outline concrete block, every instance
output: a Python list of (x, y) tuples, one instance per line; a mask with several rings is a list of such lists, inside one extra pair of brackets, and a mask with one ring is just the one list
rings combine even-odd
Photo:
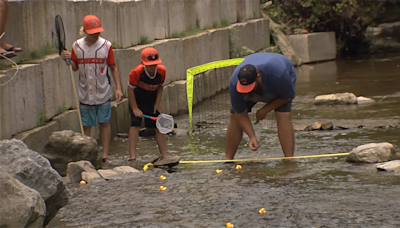
[(72, 130), (72, 131), (80, 133), (80, 127), (78, 114), (77, 110), (69, 110), (58, 115), (53, 118), (52, 121), (55, 121), (58, 125), (58, 131), (67, 130)]
[(199, 27), (196, 13), (193, 12), (196, 12), (196, 6), (195, 1), (184, 1), (184, 10), (185, 24), (185, 28), (186, 30), (194, 28)]
[(113, 168), (114, 171), (125, 174), (130, 173), (128, 174), (137, 173), (141, 173), (140, 171), (130, 166), (121, 166)]
[(208, 31), (207, 31), (195, 36), (197, 45), (196, 49), (197, 59), (197, 65), (200, 65), (211, 62), (210, 59), (210, 46), (209, 48), (210, 40), (210, 36)]
[(220, 0), (220, 18), (222, 23), (222, 20), (227, 20), (230, 24), (238, 22), (237, 21), (237, 16), (236, 5), (236, 1), (234, 0)]
[[(136, 46), (131, 48), (114, 50), (114, 52), (116, 63), (119, 73), (121, 85), (121, 88), (124, 95), (124, 97), (128, 97), (127, 90), (127, 88), (129, 80), (129, 75), (132, 69), (134, 69), (137, 65), (141, 63), (140, 56), (142, 49), (143, 51), (143, 46)], [(114, 95), (115, 91), (115, 83), (112, 83), (113, 93)]]
[(138, 29), (138, 24), (141, 23), (141, 20), (138, 20), (137, 14), (137, 6), (136, 8), (137, 3), (134, 1), (125, 1), (123, 2), (118, 2), (117, 7), (117, 22), (118, 39), (114, 41), (114, 48), (125, 48), (133, 46), (139, 44), (140, 39)]
[[(124, 98), (121, 102), (117, 103), (116, 102), (112, 102), (112, 106), (114, 110), (115, 107), (115, 116), (113, 112), (111, 118), (116, 120), (115, 123), (113, 121), (111, 127), (116, 129), (116, 133), (128, 133), (129, 131), (131, 119), (130, 118), (129, 107), (129, 103), (128, 98)], [(112, 133), (112, 137), (116, 136)]]
[(258, 0), (245, 0), (246, 10), (246, 19), (250, 19), (259, 18), (260, 16), (260, 1)]
[(182, 42), (183, 56), (185, 56), (185, 58), (183, 58), (185, 74), (185, 80), (186, 78), (186, 70), (190, 68), (194, 67), (198, 65), (197, 62), (197, 37), (195, 36), (192, 36), (188, 37), (182, 38)]
[(15, 135), (14, 138), (21, 140), (32, 150), (41, 153), (43, 152), (43, 149), (47, 141), (49, 136), (51, 133), (59, 130), (57, 122), (53, 121), (50, 121), (50, 122), (40, 127), (33, 128), (32, 130), (24, 131), (20, 133)]
[(158, 52), (161, 59), (162, 59), (162, 63), (166, 68), (166, 77), (164, 85), (166, 85), (177, 80), (181, 80), (186, 78), (186, 72), (184, 68), (184, 64), (183, 60), (184, 58), (182, 44), (181, 39), (170, 39), (154, 42), (153, 46)]
[(229, 30), (227, 29), (218, 29), (216, 30), (210, 30), (209, 37), (209, 42), (210, 58), (210, 62), (229, 59)]
[[(163, 39), (168, 37), (170, 33), (169, 30), (169, 9), (167, 8), (168, 4), (168, 0), (151, 0), (152, 8), (153, 22), (154, 34), (154, 38), (157, 39)], [(183, 10), (179, 13), (182, 14)]]
[(336, 58), (336, 47), (335, 32), (321, 32), (319, 33), (301, 34), (288, 36), (289, 41), (296, 52), (303, 61), (303, 63), (307, 63), (320, 61), (331, 60)]
[(200, 1), (196, 1), (195, 4), (196, 11), (198, 23), (200, 28), (202, 29), (206, 28), (210, 28), (215, 27), (212, 25), (216, 25), (221, 23), (220, 14), (220, 0), (202, 0)]
[(105, 169), (99, 169), (98, 172), (100, 175), (102, 177), (107, 180), (110, 179), (122, 179), (122, 178), (119, 173), (113, 170)]
[(236, 0), (236, 8), (237, 22), (242, 22), (246, 21), (247, 17), (246, 10), (246, 0)]
[(261, 19), (262, 21), (262, 25), (264, 33), (264, 43), (263, 48), (269, 47), (271, 42), (270, 39), (270, 34), (269, 23), (270, 23), (269, 19)]
[(99, 174), (98, 172), (85, 172), (85, 171), (81, 173), (81, 179), (84, 180), (89, 183), (91, 182), (104, 181), (105, 181)]
[[(147, 39), (148, 42), (154, 41), (154, 40), (153, 17), (151, 16), (153, 12), (151, 6), (151, 1), (145, 0), (138, 0), (136, 1), (137, 5), (137, 9), (138, 27), (139, 41), (142, 39)], [(141, 42), (138, 43), (142, 44)]]
[(185, 30), (186, 30), (185, 18), (185, 14), (183, 13), (185, 9), (185, 0), (169, 0), (167, 1), (167, 5), (169, 28), (169, 32), (168, 37), (174, 37), (173, 34), (179, 33)]
[[(11, 138), (12, 135), (33, 128), (37, 126), (38, 118), (44, 109), (43, 96), (43, 84), (41, 74), (41, 69), (40, 65), (30, 64), (21, 65), (17, 76), (6, 85), (0, 87), (1, 107), (1, 138)], [(9, 70), (4, 73), (1, 82), (4, 83), (10, 79), (14, 74), (16, 70)]]
[(175, 86), (174, 86), (176, 91), (177, 97), (177, 113), (184, 112), (185, 114), (188, 110), (187, 99), (186, 84), (186, 80), (179, 80), (181, 81), (176, 81), (174, 82)]
[(77, 31), (81, 27), (83, 22), (83, 18), (87, 15), (94, 15), (98, 17), (101, 21), (102, 26), (105, 30), (101, 34), (102, 37), (112, 42), (117, 43), (115, 42), (121, 43), (118, 39), (118, 26), (116, 26), (118, 22), (117, 12), (118, 14), (117, 6), (119, 5), (114, 2), (108, 1), (102, 1), (101, 6), (99, 1), (75, 0), (74, 3), (76, 23), (77, 25)]
[(164, 87), (165, 90), (168, 90), (169, 109), (168, 113), (171, 114), (176, 114), (178, 110), (178, 104), (177, 95), (178, 97), (177, 91), (175, 87), (175, 83), (172, 83)]

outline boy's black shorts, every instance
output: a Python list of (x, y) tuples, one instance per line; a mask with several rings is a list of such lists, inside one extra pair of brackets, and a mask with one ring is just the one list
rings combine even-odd
[[(153, 113), (154, 107), (154, 105), (144, 105), (138, 104), (138, 108), (143, 112), (141, 113), (151, 116), (156, 117), (160, 114), (157, 110), (156, 113)], [(131, 117), (131, 126), (138, 127), (140, 127), (142, 124), (142, 118), (139, 118), (135, 116), (132, 109), (130, 105), (129, 106), (129, 110)], [(156, 121), (150, 119), (144, 118), (146, 128), (156, 128)]]

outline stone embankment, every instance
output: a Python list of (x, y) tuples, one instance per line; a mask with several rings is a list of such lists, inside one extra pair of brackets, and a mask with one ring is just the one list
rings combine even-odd
[[(98, 15), (105, 30), (101, 35), (114, 43), (117, 66), (119, 70), (124, 97), (128, 97), (126, 91), (129, 73), (140, 61), (140, 52), (144, 47), (153, 46), (158, 50), (167, 70), (167, 76), (162, 103), (166, 114), (187, 113), (186, 80), (186, 70), (192, 67), (218, 60), (228, 59), (248, 52), (236, 53), (241, 50), (261, 50), (268, 46), (270, 38), (268, 20), (259, 18), (259, 0), (219, 0), (207, 1), (201, 0), (185, 1), (179, 0), (105, 1), (68, 1), (10, 1), (10, 11), (15, 13), (9, 15), (7, 26), (7, 38), (14, 45), (24, 47), (24, 54), (31, 54), (46, 46), (55, 46), (56, 40), (54, 25), (54, 19), (57, 14), (62, 16), (67, 37), (67, 47), (71, 46), (73, 41), (78, 38), (78, 31), (84, 16), (88, 14)], [(53, 132), (67, 129), (79, 132), (79, 126), (69, 69), (56, 53), (19, 66), (17, 75), (15, 69), (0, 72), (0, 83), (5, 85), (0, 87), (1, 100), (0, 115), (0, 139), (7, 139), (13, 137), (23, 140), (32, 149), (41, 152), (48, 137)], [(130, 119), (128, 109), (128, 102), (126, 98), (121, 102), (112, 104), (112, 137), (119, 132), (128, 132)], [(194, 28), (204, 31), (185, 37)], [(92, 129), (92, 136), (98, 139), (98, 128)], [(27, 15), (28, 19), (23, 23), (20, 15)], [(78, 74), (74, 72), (76, 86)], [(113, 91), (115, 86), (112, 81)]]

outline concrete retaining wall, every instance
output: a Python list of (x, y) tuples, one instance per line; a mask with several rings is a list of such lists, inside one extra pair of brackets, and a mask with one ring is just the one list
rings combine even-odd
[(288, 36), (289, 41), (296, 52), (303, 61), (303, 63), (306, 63), (322, 61), (331, 60), (336, 58), (336, 41), (334, 32), (319, 32), (321, 33), (301, 34)]
[[(79, 132), (79, 124), (76, 111), (72, 110), (59, 115), (60, 110), (76, 108), (69, 67), (56, 55), (50, 55), (43, 59), (22, 65), (16, 77), (8, 84), (0, 87), (0, 139), (15, 137), (22, 139), (36, 150), (40, 151), (45, 142), (41, 142), (53, 131), (69, 129)], [(209, 62), (229, 58), (229, 42), (234, 26), (205, 31), (197, 35), (188, 37), (155, 41), (145, 45), (138, 45), (123, 49), (115, 49), (115, 55), (125, 99), (117, 104), (113, 103), (111, 124), (113, 137), (119, 132), (128, 132), (130, 120), (128, 109), (127, 90), (128, 80), (130, 71), (140, 62), (140, 53), (144, 47), (153, 46), (158, 50), (163, 63), (167, 69), (167, 75), (162, 102), (165, 113), (174, 114), (187, 113), (186, 82), (186, 69)], [(81, 21), (78, 17), (82, 17), (87, 13), (81, 9), (91, 6), (90, 12), (109, 11), (103, 13), (111, 20), (103, 23), (104, 27), (112, 27), (110, 34), (105, 32), (104, 37), (109, 36), (121, 41), (120, 46), (131, 46), (134, 34), (136, 40), (140, 40), (140, 34), (133, 32), (140, 27), (131, 16), (136, 9), (146, 13), (147, 8), (153, 10), (147, 15), (154, 15), (156, 9), (150, 8), (156, 4), (181, 4), (180, 0), (157, 1), (146, 0), (144, 1), (104, 1), (101, 7), (97, 1), (59, 1), (59, 6), (52, 1), (37, 1), (39, 8), (30, 1), (10, 1), (10, 6), (19, 11), (24, 11), (25, 15), (32, 18), (37, 17), (41, 23), (33, 26), (38, 29), (34, 32), (27, 27), (22, 29), (11, 28), (20, 33), (25, 32), (34, 39), (28, 41), (22, 36), (18, 36), (13, 45), (26, 42), (27, 46), (21, 45), (26, 49), (47, 45), (51, 40), (50, 36), (40, 36), (54, 30), (50, 26), (46, 27), (42, 24), (54, 24), (54, 15), (59, 14), (66, 19), (71, 11), (74, 17), (64, 21), (66, 33), (74, 31), (76, 35), (79, 25), (71, 26), (65, 24)], [(245, 45), (256, 51), (260, 50), (268, 46), (269, 41), (268, 20), (264, 19), (258, 19), (239, 24), (242, 29), (233, 31), (237, 37), (235, 41), (237, 46)], [(15, 70), (0, 71), (0, 83), (4, 83), (11, 78)], [(53, 12), (51, 16), (47, 15), (42, 18), (35, 12), (29, 11), (30, 7), (44, 14), (42, 7)], [(38, 127), (38, 118), (45, 117), (52, 120), (44, 126)], [(196, 6), (196, 1), (183, 1), (185, 9)], [(181, 27), (187, 28), (192, 26), (193, 21), (187, 20)], [(92, 136), (98, 138), (99, 131), (97, 127), (92, 130)], [(171, 34), (171, 22), (166, 28), (162, 33)], [(203, 4), (221, 4), (227, 1), (221, 0), (215, 2), (209, 1)], [(215, 93), (219, 88), (209, 87), (207, 94)], [(142, 34), (147, 34), (155, 29), (142, 29)], [(73, 72), (76, 86), (78, 72)], [(206, 73), (208, 78), (213, 77), (215, 73)], [(227, 20), (233, 20), (233, 16), (226, 15)], [(234, 4), (230, 3), (225, 8), (232, 8)], [(67, 43), (72, 43), (72, 39), (67, 37)], [(161, 23), (153, 20), (150, 25)], [(112, 87), (115, 92), (115, 84), (112, 79)], [(153, 39), (156, 33), (148, 36)], [(13, 33), (7, 33), (9, 39)], [(223, 10), (219, 6), (218, 13)], [(184, 18), (190, 17), (186, 13)], [(126, 27), (121, 31), (120, 27)]]

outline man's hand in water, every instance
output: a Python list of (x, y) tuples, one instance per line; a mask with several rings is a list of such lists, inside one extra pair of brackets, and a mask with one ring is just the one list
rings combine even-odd
[(257, 141), (256, 137), (252, 137), (254, 138), (251, 138), (249, 142), (249, 146), (252, 151), (255, 151), (259, 149), (260, 147), (260, 146)]

